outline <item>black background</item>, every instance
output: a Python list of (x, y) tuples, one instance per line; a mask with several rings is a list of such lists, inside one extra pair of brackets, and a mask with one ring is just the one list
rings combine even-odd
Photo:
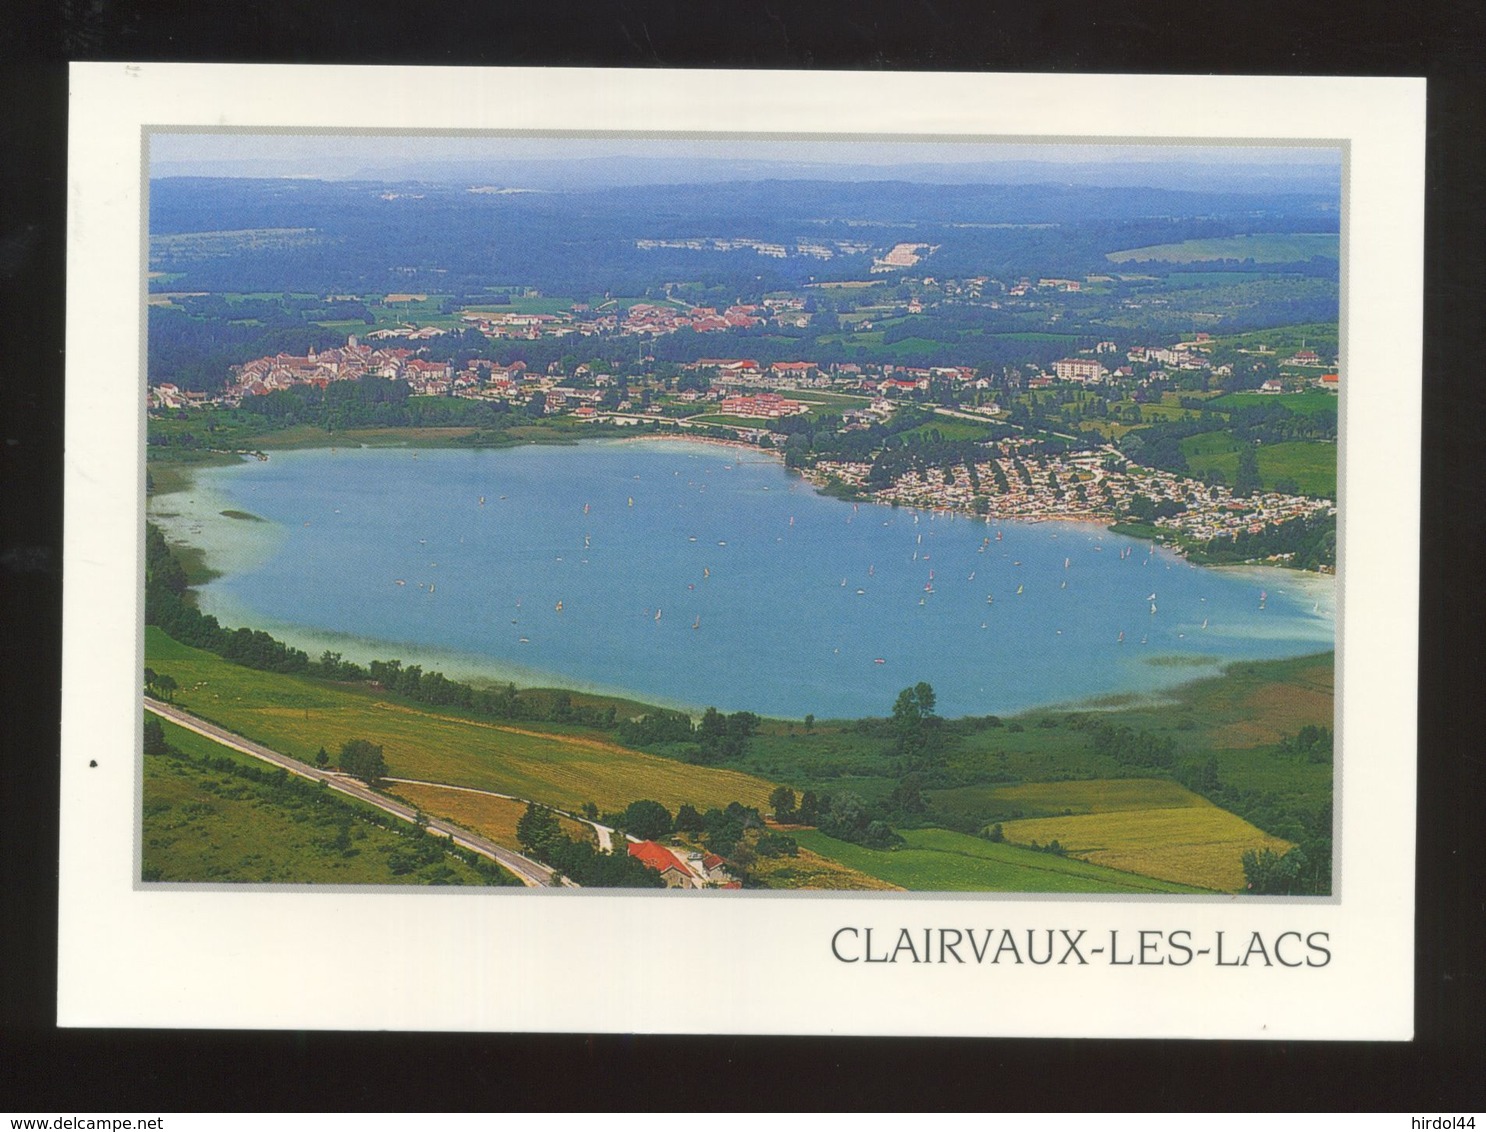
[[(1483, 885), (1482, 569), (1483, 327), (1483, 6), (1478, 2), (1324, 4), (1259, 0), (1225, 6), (1157, 1), (986, 0), (976, 4), (831, 0), (795, 3), (461, 1), (216, 4), (206, 0), (68, 0), (11, 7), (0, 19), (4, 156), (0, 160), (0, 284), (3, 288), (0, 383), (3, 622), (3, 746), (0, 750), (0, 939), (0, 1107), (14, 1111), (653, 1109), (1376, 1110), (1434, 1113), (1481, 1109), (1486, 1092)], [(60, 692), (61, 526), (67, 60), (569, 66), (1427, 76), (1429, 84), (1420, 697), (1416, 1041), (1392, 1044), (799, 1039), (85, 1031), (55, 1029), (56, 869)], [(799, 1018), (782, 999), (779, 1023), (828, 1029), (830, 1017)], [(1348, 835), (1396, 837), (1387, 827)]]

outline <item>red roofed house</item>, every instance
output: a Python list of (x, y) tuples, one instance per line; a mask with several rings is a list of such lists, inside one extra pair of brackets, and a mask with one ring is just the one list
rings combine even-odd
[(760, 367), (755, 359), (701, 358), (694, 364), (698, 368), (714, 368), (724, 371), (734, 372), (749, 371), (757, 371)]
[(920, 383), (916, 380), (892, 378), (888, 378), (880, 382), (878, 387), (881, 392), (886, 393), (893, 391), (906, 392), (920, 388)]
[(710, 881), (728, 886), (735, 882), (735, 878), (726, 870), (726, 862), (722, 857), (714, 853), (709, 853), (704, 856), (701, 863), (703, 870)]
[(646, 867), (659, 872), (668, 888), (690, 888), (697, 887), (696, 880), (690, 870), (668, 849), (652, 841), (641, 841), (628, 844), (628, 853), (642, 862)]

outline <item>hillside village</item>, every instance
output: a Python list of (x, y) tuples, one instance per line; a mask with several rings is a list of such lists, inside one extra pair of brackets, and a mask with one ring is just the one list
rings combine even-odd
[[(372, 379), (405, 382), (412, 396), (483, 401), (536, 419), (724, 439), (776, 450), (799, 429), (790, 420), (812, 422), (827, 411), (842, 435), (887, 425), (904, 409), (988, 427), (978, 456), (949, 465), (918, 467), (883, 483), (873, 479), (871, 462), (823, 455), (796, 463), (797, 470), (821, 487), (890, 504), (965, 512), (993, 520), (1063, 519), (1107, 522), (1133, 513), (1180, 541), (1204, 541), (1336, 513), (1334, 501), (1290, 491), (1236, 492), (1233, 485), (1139, 465), (1106, 439), (1068, 435), (1052, 453), (1035, 438), (1049, 435), (1018, 414), (1017, 399), (1066, 393), (1139, 407), (1172, 388), (1200, 390), (1229, 378), (1233, 363), (1214, 360), (1214, 337), (1202, 331), (1178, 342), (1120, 344), (1108, 339), (1044, 364), (978, 368), (965, 365), (915, 366), (886, 361), (761, 360), (744, 356), (707, 356), (663, 365), (647, 355), (640, 367), (606, 373), (604, 363), (500, 364), (472, 344), (550, 337), (631, 337), (650, 342), (683, 331), (699, 335), (810, 321), (810, 298), (794, 293), (721, 308), (650, 302), (570, 305), (559, 313), (465, 310), (457, 328), (411, 322), (346, 337), (344, 345), (254, 358), (232, 367), (229, 382), (215, 395), (183, 389), (166, 380), (149, 385), (146, 404), (151, 412), (229, 409), (277, 392)], [(1332, 360), (1304, 347), (1279, 355), (1263, 343), (1239, 352), (1267, 356), (1275, 373), (1253, 392), (1270, 397), (1309, 389), (1337, 393), (1341, 383)], [(922, 283), (947, 301), (977, 300), (999, 287), (1002, 296), (1074, 293), (1081, 281), (1048, 277), (1006, 285), (984, 278)], [(907, 259), (927, 249), (910, 246), (893, 251)], [(382, 299), (415, 302), (428, 296), (407, 294)], [(905, 310), (923, 309), (923, 298), (915, 294)]]

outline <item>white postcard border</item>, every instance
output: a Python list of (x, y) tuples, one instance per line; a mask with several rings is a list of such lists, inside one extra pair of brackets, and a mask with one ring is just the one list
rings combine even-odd
[[(1422, 80), (755, 72), (413, 69), (83, 64), (73, 66), (69, 193), (64, 652), (58, 1016), (63, 1025), (269, 1028), (1327, 1038), (1407, 1038), (1411, 1032), (1422, 289), (1424, 86)], [(1345, 272), (1346, 441), (1342, 589), (1346, 650), (1337, 654), (1341, 704), (1339, 901), (1135, 901), (944, 899), (643, 900), (591, 893), (482, 901), (467, 894), (140, 890), (134, 885), (142, 479), (140, 416), (141, 132), (145, 127), (370, 129), (799, 134), (1132, 141), (1246, 139), (1268, 144), (1336, 138), (1350, 147)], [(1083, 933), (1084, 954), (1118, 931), (1123, 961), (1144, 932), (1191, 932), (1198, 945), (1223, 931), (1233, 956), (1252, 937), (1298, 933), (1300, 966), (1114, 965), (1106, 954), (1057, 965), (843, 962), (868, 927), (882, 940), (939, 928)]]

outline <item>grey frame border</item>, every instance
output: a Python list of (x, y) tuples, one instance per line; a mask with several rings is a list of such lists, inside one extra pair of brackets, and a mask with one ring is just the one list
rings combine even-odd
[[(136, 674), (143, 669), (145, 560), (143, 531), (146, 512), (147, 414), (142, 408), (148, 385), (150, 142), (154, 134), (524, 138), (696, 141), (700, 140), (935, 143), (1121, 146), (1292, 149), (1327, 149), (1340, 151), (1338, 342), (1338, 370), (1348, 372), (1352, 139), (1301, 138), (1297, 139), (1051, 135), (905, 134), (869, 135), (801, 132), (496, 129), (431, 128), (194, 126), (174, 124), (144, 124), (141, 131), (138, 309), (139, 327), (136, 439), (140, 458), (135, 472), (139, 521), (136, 526)], [(1334, 652), (1333, 858), (1332, 891), (1329, 896), (1264, 896), (1159, 894), (1101, 894), (926, 890), (905, 892), (812, 890), (673, 891), (408, 885), (250, 884), (142, 881), (143, 739), (137, 728), (133, 737), (135, 756), (132, 891), (150, 891), (457, 896), (580, 899), (784, 900), (889, 901), (939, 900), (1028, 903), (1230, 905), (1241, 899), (1245, 905), (1342, 906), (1341, 836), (1343, 825), (1345, 738), (1343, 725), (1345, 609), (1347, 420), (1348, 381), (1339, 388), (1337, 460), (1337, 591)], [(144, 717), (143, 692), (136, 687), (137, 718)]]

